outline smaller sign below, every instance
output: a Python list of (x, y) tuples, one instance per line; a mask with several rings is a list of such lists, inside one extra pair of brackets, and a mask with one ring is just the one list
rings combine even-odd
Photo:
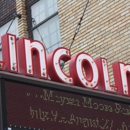
[(43, 130), (72, 130), (76, 129), (81, 130), (79, 129), (86, 130), (86, 129), (93, 130), (109, 129), (108, 130), (128, 129), (130, 128), (130, 124), (129, 120), (130, 116), (130, 105), (128, 104), (122, 103), (119, 101), (113, 101), (99, 98), (95, 98), (94, 95), (89, 96), (87, 95), (69, 92), (69, 90), (64, 91), (59, 89), (54, 89), (52, 85), (52, 89), (47, 89), (47, 85), (46, 87), (42, 87), (26, 84), (18, 83), (7, 81), (5, 81), (6, 97), (7, 105), (6, 103), (7, 115), (7, 121), (8, 127), (11, 127), (7, 130), (15, 130), (15, 128), (13, 129), (9, 129), (14, 126), (19, 128), (18, 130), (24, 130), (19, 127), (24, 128), (32, 129)]

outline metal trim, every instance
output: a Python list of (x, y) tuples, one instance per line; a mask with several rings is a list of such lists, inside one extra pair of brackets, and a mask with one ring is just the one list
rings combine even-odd
[(113, 101), (116, 101), (128, 104), (130, 103), (130, 97), (127, 97), (119, 95), (114, 94), (101, 91), (97, 90), (94, 90), (82, 88), (78, 86), (73, 86), (66, 84), (64, 84), (56, 82), (49, 80), (40, 79), (32, 77), (16, 74), (5, 72), (1, 71), (0, 74), (0, 78), (3, 78), (1, 79), (12, 81), (21, 83), (26, 84), (24, 83), (29, 84), (35, 85), (39, 87), (43, 87), (44, 86), (46, 88), (57, 90), (65, 91), (66, 92), (78, 94), (82, 95), (86, 95), (91, 97), (95, 97), (101, 99)]

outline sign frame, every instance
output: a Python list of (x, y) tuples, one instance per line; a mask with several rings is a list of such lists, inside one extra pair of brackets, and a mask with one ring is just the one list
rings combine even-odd
[(104, 92), (103, 91), (87, 89), (76, 86), (74, 86), (66, 84), (58, 83), (53, 81), (40, 79), (32, 77), (25, 76), (17, 74), (5, 72), (4, 71), (0, 71), (0, 104), (1, 105), (0, 110), (0, 128), (3, 130), (4, 130), (4, 128), (8, 127), (7, 123), (7, 119), (6, 100), (5, 90), (4, 89), (5, 81), (10, 81), (23, 84), (31, 85), (37, 87), (43, 88), (44, 87), (50, 89), (66, 92), (73, 93), (81, 95), (83, 95), (100, 99), (103, 99), (111, 101), (116, 101), (120, 103), (129, 104), (130, 104), (130, 98), (128, 97), (123, 96)]

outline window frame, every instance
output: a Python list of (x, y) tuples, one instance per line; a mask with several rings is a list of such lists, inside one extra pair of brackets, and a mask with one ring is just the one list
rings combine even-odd
[(34, 30), (40, 26), (48, 21), (52, 18), (56, 16), (57, 14), (58, 16), (58, 11), (56, 12), (41, 22), (39, 23), (34, 27), (32, 25), (32, 29), (31, 30), (33, 35), (33, 30)]
[[(30, 5), (30, 16), (31, 20), (30, 21), (31, 27), (30, 32), (31, 30), (30, 35), (31, 39), (35, 40), (37, 39), (34, 39), (34, 35), (33, 31), (37, 29), (39, 32), (39, 29), (38, 28), (49, 21), (50, 20), (56, 16), (60, 17), (59, 16), (58, 9), (57, 7), (57, 11), (53, 13), (53, 14), (49, 16), (42, 21), (37, 24), (37, 22), (35, 26), (33, 24), (33, 18), (34, 20), (36, 19), (32, 17), (32, 13), (31, 6), (35, 5), (37, 2), (40, 2), (38, 1), (36, 2), (35, 3)], [(56, 43), (52, 45), (51, 46), (51, 43), (49, 47), (47, 47), (46, 43), (43, 43), (43, 44), (45, 47), (48, 54), (52, 51), (48, 51), (50, 50), (54, 50), (50, 48), (54, 47), (57, 43), (57, 46), (61, 46), (62, 45), (61, 36), (60, 34), (60, 40)], [(60, 24), (59, 22), (59, 26), (60, 28)], [(43, 38), (42, 36), (41, 40)], [(57, 19), (59, 20), (59, 18)], [(39, 39), (38, 41), (40, 41)]]

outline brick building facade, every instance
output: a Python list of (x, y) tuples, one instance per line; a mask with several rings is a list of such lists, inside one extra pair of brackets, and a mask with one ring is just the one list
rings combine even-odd
[[(74, 35), (74, 32), (79, 21), (81, 17), (85, 6), (88, 0), (0, 0), (0, 37), (6, 33), (9, 27), (8, 33), (12, 33), (16, 35), (18, 39), (23, 37), (41, 41), (46, 48), (47, 54), (57, 48), (61, 46), (68, 48), (71, 42)], [(130, 14), (130, 0), (89, 0), (88, 6), (81, 24), (80, 30), (72, 46), (71, 51), (72, 56), (80, 52), (85, 52), (91, 55), (95, 59), (99, 57), (107, 58), (108, 64), (110, 79), (110, 83), (114, 85), (114, 81), (112, 68), (112, 64), (117, 61), (123, 62), (126, 64), (130, 64), (129, 54), (130, 48)], [(21, 19), (16, 18), (12, 25), (11, 22), (14, 16), (12, 15), (17, 12), (17, 13), (22, 15)], [(64, 69), (65, 73), (69, 74), (68, 70), (68, 65), (67, 62)], [(2, 57), (2, 49), (0, 45), (0, 57)], [(10, 24), (12, 26), (9, 28)]]
[[(89, 53), (93, 58), (104, 57), (108, 59), (109, 70), (110, 72), (111, 82), (113, 82), (113, 77), (111, 64), (117, 61), (120, 61), (126, 63), (130, 63), (129, 56), (130, 45), (129, 44), (130, 39), (129, 37), (130, 33), (130, 29), (129, 25), (130, 21), (130, 9), (129, 4), (130, 6), (130, 1), (128, 0), (109, 0), (111, 1), (105, 0), (90, 0), (79, 32), (71, 49), (72, 55), (76, 54), (79, 52), (83, 51)], [(83, 12), (83, 10), (86, 4), (86, 0), (79, 1), (73, 0), (67, 0), (66, 2), (61, 0), (57, 0), (58, 12), (60, 27), (61, 44), (63, 44), (61, 45), (68, 48), (68, 47), (72, 40), (73, 34), (74, 36), (74, 31), (81, 16)], [(2, 26), (13, 18), (12, 14), (16, 12), (21, 14), (22, 18), (18, 20), (18, 26), (19, 38), (24, 37), (26, 37), (33, 38), (32, 29), (31, 6), (40, 0), (33, 0), (29, 1), (24, 0), (20, 0), (12, 1), (14, 0), (11, 0), (7, 1), (1, 1), (0, 4), (1, 5), (0, 12), (1, 12), (0, 19), (0, 26)]]
[[(90, 0), (88, 7), (81, 25), (80, 31), (77, 36), (74, 44), (71, 51), (73, 55), (79, 52), (84, 51), (88, 53), (93, 57), (96, 58), (100, 57), (104, 57), (108, 59), (109, 68), (111, 79), (112, 82), (113, 80), (112, 68), (111, 64), (117, 61), (123, 62), (126, 63), (130, 63), (129, 55), (130, 47), (130, 26), (129, 28), (130, 20), (130, 1), (122, 0)], [(70, 0), (66, 2), (65, 2), (61, 0), (58, 1), (59, 9), (60, 25), (61, 31), (62, 45), (66, 47), (69, 45), (72, 39), (74, 32), (74, 31), (81, 16), (86, 3), (86, 0), (78, 1), (74, 0), (72, 1)]]

